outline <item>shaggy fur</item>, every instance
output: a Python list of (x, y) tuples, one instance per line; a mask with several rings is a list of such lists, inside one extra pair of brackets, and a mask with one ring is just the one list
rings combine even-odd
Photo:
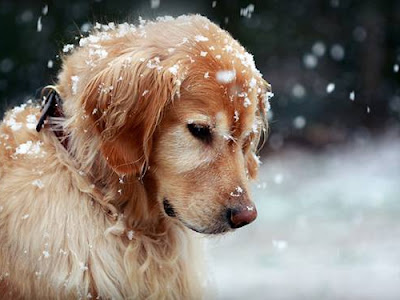
[[(250, 211), (256, 210), (248, 194), (248, 180), (255, 177), (258, 164), (254, 152), (261, 134), (265, 128), (266, 93), (269, 87), (255, 67), (251, 56), (227, 33), (204, 17), (184, 16), (177, 18), (165, 18), (135, 27), (128, 24), (97, 25), (90, 36), (82, 38), (70, 55), (66, 55), (55, 87), (63, 100), (64, 118), (52, 118), (39, 133), (34, 130), (41, 109), (36, 103), (27, 103), (8, 112), (0, 128), (0, 299), (145, 299), (200, 299), (203, 292), (196, 241), (192, 230), (204, 233), (222, 233), (231, 229), (226, 216), (227, 208), (245, 207)], [(200, 140), (188, 130), (190, 123), (209, 131), (211, 141)], [(68, 150), (63, 147), (53, 130), (63, 130), (68, 139)], [(173, 208), (175, 216), (167, 216), (162, 204), (166, 199)]]

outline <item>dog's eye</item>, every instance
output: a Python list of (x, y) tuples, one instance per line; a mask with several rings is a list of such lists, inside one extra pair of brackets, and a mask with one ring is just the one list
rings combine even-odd
[(210, 143), (211, 141), (212, 136), (210, 127), (206, 125), (202, 125), (191, 123), (187, 125), (188, 129), (193, 136), (198, 139), (207, 143)]

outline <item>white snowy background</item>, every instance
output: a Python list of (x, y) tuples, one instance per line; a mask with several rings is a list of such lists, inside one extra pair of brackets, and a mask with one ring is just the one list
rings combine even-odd
[(389, 133), (384, 137), (373, 139), (360, 139), (343, 146), (334, 146), (325, 152), (313, 152), (296, 149), (285, 149), (273, 156), (263, 158), (259, 180), (253, 187), (253, 196), (258, 208), (258, 217), (255, 222), (232, 233), (217, 238), (207, 239), (207, 252), (211, 285), (220, 299), (396, 299), (400, 299), (400, 143), (397, 135)]

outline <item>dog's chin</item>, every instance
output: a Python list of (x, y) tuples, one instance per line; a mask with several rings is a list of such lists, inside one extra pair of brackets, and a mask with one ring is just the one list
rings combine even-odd
[(214, 226), (206, 227), (207, 228), (201, 227), (201, 229), (189, 224), (183, 220), (182, 219), (178, 219), (184, 226), (198, 233), (204, 234), (211, 235), (223, 234), (228, 232), (232, 230), (229, 226), (214, 224)]
[(197, 226), (190, 224), (182, 218), (179, 215), (175, 210), (174, 208), (166, 198), (164, 198), (163, 201), (163, 205), (165, 214), (169, 217), (174, 219), (182, 224), (189, 229), (198, 233), (203, 234), (213, 235), (226, 233), (233, 230), (227, 222), (223, 222), (217, 221), (211, 226), (203, 227), (205, 226)]

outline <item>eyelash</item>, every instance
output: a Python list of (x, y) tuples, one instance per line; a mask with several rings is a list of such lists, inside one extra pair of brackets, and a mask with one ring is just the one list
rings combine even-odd
[(211, 143), (212, 139), (212, 135), (210, 127), (205, 125), (200, 125), (192, 123), (191, 124), (187, 124), (187, 127), (191, 134), (196, 138), (208, 144), (209, 143)]

